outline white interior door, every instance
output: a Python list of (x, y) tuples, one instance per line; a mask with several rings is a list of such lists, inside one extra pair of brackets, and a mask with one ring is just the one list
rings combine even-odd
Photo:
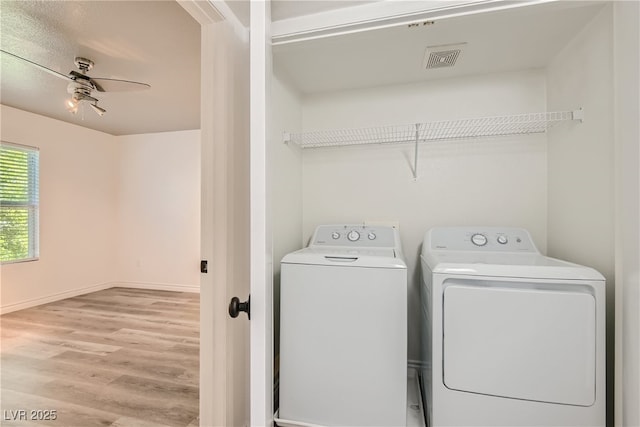
[(250, 244), (249, 221), (250, 200), (249, 187), (249, 143), (248, 120), (249, 91), (248, 70), (248, 41), (243, 33), (227, 19), (202, 27), (202, 86), (201, 91), (203, 109), (201, 125), (202, 139), (202, 255), (208, 262), (208, 272), (201, 276), (201, 425), (232, 426), (249, 426), (249, 375), (249, 320), (244, 314), (235, 319), (229, 318), (228, 305), (233, 296), (246, 300), (249, 294), (249, 262)]
[[(250, 387), (250, 322), (248, 316), (243, 313), (233, 320), (229, 315), (229, 303), (233, 296), (243, 301), (248, 300), (254, 262), (252, 257), (255, 234), (257, 242), (264, 242), (264, 229), (252, 233), (253, 217), (264, 210), (259, 199), (254, 204), (250, 187), (250, 162), (251, 148), (249, 134), (249, 32), (239, 22), (224, 1), (203, 2), (196, 0), (180, 0), (181, 4), (201, 25), (201, 106), (202, 200), (201, 249), (202, 260), (207, 260), (207, 271), (201, 274), (200, 333), (200, 426), (237, 426), (260, 425), (250, 421)], [(259, 316), (253, 323), (256, 331), (265, 331), (263, 300), (253, 298), (251, 304)], [(265, 378), (266, 372), (256, 367), (255, 376)]]

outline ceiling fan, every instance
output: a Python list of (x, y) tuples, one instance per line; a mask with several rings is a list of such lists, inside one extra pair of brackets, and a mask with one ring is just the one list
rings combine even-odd
[(88, 71), (92, 69), (95, 63), (91, 60), (83, 57), (76, 57), (74, 62), (79, 71), (73, 70), (67, 75), (60, 73), (40, 64), (7, 51), (0, 49), (0, 53), (8, 55), (38, 68), (55, 76), (69, 81), (67, 88), (67, 92), (72, 96), (65, 101), (68, 111), (74, 114), (78, 112), (78, 107), (84, 102), (88, 103), (95, 112), (102, 117), (107, 111), (98, 105), (99, 100), (93, 96), (93, 91), (102, 92), (109, 92), (142, 90), (150, 88), (149, 84), (127, 80), (106, 78), (94, 78), (87, 75)]

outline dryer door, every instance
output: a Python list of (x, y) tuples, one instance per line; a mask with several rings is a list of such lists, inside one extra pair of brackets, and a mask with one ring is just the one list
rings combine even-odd
[(443, 382), (450, 389), (503, 397), (572, 405), (589, 406), (595, 402), (596, 346), (596, 310), (595, 299), (587, 286), (500, 282), (449, 279), (443, 283)]

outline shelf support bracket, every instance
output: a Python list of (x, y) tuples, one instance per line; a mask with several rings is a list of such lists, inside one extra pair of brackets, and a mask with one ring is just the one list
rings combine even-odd
[(581, 107), (580, 109), (572, 111), (572, 119), (574, 120), (578, 120), (582, 123), (584, 119), (584, 111)]

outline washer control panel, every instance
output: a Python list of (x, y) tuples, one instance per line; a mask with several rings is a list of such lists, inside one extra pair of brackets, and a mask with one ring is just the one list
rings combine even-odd
[(324, 225), (318, 226), (311, 240), (310, 246), (336, 246), (353, 247), (392, 248), (397, 245), (398, 234), (395, 228), (388, 226), (370, 226), (345, 224), (347, 225)]
[(478, 251), (521, 252), (538, 252), (527, 230), (520, 228), (482, 227), (438, 227), (430, 230), (427, 234), (432, 250)]

